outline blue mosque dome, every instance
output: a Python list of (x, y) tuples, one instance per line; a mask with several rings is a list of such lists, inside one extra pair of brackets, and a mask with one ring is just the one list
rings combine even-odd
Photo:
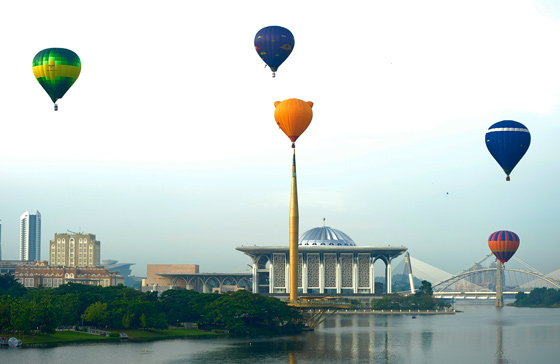
[(301, 235), (298, 241), (300, 246), (357, 246), (352, 239), (342, 231), (326, 226), (311, 229), (307, 231)]

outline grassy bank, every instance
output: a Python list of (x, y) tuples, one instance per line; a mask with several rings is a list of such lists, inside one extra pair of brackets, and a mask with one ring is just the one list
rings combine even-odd
[[(22, 346), (32, 345), (72, 343), (87, 342), (118, 342), (122, 339), (90, 334), (81, 332), (69, 331), (58, 331), (52, 335), (37, 335), (31, 334), (23, 335), (3, 334), (0, 336), (14, 336), (22, 341)], [(179, 329), (153, 330), (120, 330), (117, 332), (126, 333), (131, 341), (154, 340), (190, 337), (217, 336), (222, 334), (219, 334), (197, 330), (177, 328)]]

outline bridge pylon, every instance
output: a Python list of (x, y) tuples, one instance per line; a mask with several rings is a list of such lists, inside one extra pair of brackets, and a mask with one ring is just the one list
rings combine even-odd
[(497, 264), (496, 271), (497, 269), (496, 282), (496, 307), (503, 307), (503, 275), (502, 270), (503, 267), (501, 262), (497, 260)]

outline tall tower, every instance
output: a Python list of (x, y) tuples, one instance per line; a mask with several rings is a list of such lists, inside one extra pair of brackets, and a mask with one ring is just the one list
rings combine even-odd
[(38, 210), (35, 214), (31, 214), (30, 211), (25, 211), (20, 218), (20, 261), (31, 261), (40, 260), (41, 252), (41, 215)]
[(296, 171), (295, 156), (295, 147), (294, 145), (293, 156), (291, 188), (290, 210), (289, 219), (289, 240), (290, 284), (290, 301), (297, 301), (298, 291), (298, 267), (299, 255), (298, 251), (299, 223), (299, 215), (297, 189)]

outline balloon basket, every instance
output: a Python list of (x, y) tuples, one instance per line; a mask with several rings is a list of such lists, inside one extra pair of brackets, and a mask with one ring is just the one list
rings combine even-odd
[(58, 105), (56, 104), (54, 104), (54, 111), (58, 111)]
[(506, 181), (510, 181), (510, 179), (509, 174), (506, 178)]

